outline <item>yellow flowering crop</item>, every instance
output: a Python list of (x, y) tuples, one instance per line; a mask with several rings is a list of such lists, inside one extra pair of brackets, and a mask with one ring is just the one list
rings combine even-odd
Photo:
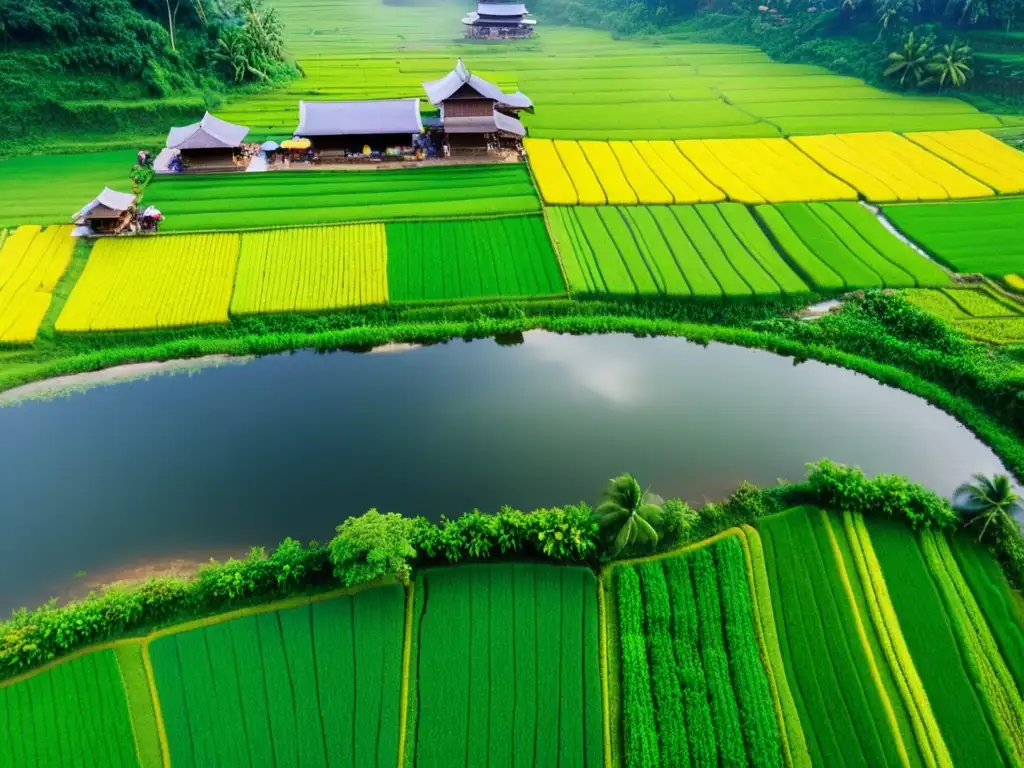
[(744, 185), (737, 190), (742, 195), (747, 188), (770, 203), (857, 200), (857, 192), (848, 185), (832, 176), (786, 140), (779, 138), (751, 138), (747, 139), (708, 139), (701, 142), (716, 160), (704, 173), (714, 180), (713, 173), (721, 175), (721, 168), (727, 169), (729, 175), (722, 176), (724, 183), (738, 178)]
[(721, 160), (708, 144), (701, 140), (682, 140), (675, 142), (683, 155), (713, 184), (723, 190), (730, 200), (750, 204), (761, 204), (765, 202), (764, 198), (725, 164)]
[(922, 132), (905, 134), (907, 138), (994, 189), (1000, 194), (1024, 194), (1024, 153), (1009, 146), (998, 139), (979, 130), (960, 130), (956, 131)]
[(544, 202), (550, 204), (574, 205), (579, 202), (576, 190), (551, 140), (547, 139), (534, 139), (526, 138), (524, 144), (531, 168), (536, 179)]
[(385, 226), (378, 223), (259, 231), (242, 234), (237, 279), (231, 303), (231, 314), (243, 314), (322, 310), (388, 303), (387, 244)]
[(1018, 291), (1024, 292), (1024, 277), (1016, 274), (1005, 275), (1005, 282), (1012, 288)]
[(69, 264), (75, 241), (70, 235), (71, 226), (51, 226), (44, 230), (37, 226), (21, 226), (12, 235), (4, 240), (0, 255), (0, 341), (8, 343), (32, 343), (35, 339), (40, 325), (50, 305), (52, 292)]
[(86, 267), (56, 323), (56, 331), (71, 332), (151, 329), (227, 322), (239, 250), (239, 236), (235, 234), (208, 234), (202, 235), (149, 236), (103, 239), (95, 244)]
[(608, 203), (612, 205), (622, 205), (635, 204), (639, 201), (636, 193), (629, 184), (614, 153), (607, 142), (595, 141), (582, 141), (578, 143), (601, 185)]
[(632, 143), (625, 141), (611, 141), (609, 144), (629, 184), (635, 192), (639, 202), (643, 204), (670, 204), (674, 202), (674, 197), (671, 193), (647, 164)]
[(993, 190), (907, 139), (890, 132), (867, 133), (819, 136), (792, 137), (791, 141), (823, 167), (858, 190), (868, 200), (879, 202), (954, 199), (993, 196)]
[(578, 143), (574, 141), (562, 140), (554, 140), (554, 147), (571, 179), (577, 193), (579, 203), (589, 205), (601, 205), (607, 202), (603, 188)]
[(680, 151), (673, 141), (633, 141), (633, 145), (652, 171), (671, 193), (676, 204), (687, 204), (719, 202), (726, 200), (725, 193), (709, 181)]

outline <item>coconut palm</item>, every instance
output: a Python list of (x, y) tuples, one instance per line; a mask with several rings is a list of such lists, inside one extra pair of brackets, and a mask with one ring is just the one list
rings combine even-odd
[(1008, 476), (1004, 474), (995, 475), (990, 478), (980, 473), (973, 474), (974, 482), (961, 484), (954, 493), (954, 507), (966, 517), (970, 518), (966, 525), (972, 525), (981, 520), (983, 524), (978, 540), (981, 541), (990, 525), (995, 524), (999, 527), (1016, 525), (1012, 515), (1024, 512), (1021, 497), (1014, 491)]
[(653, 546), (657, 543), (662, 522), (662, 510), (663, 500), (657, 495), (643, 491), (635, 478), (628, 473), (611, 480), (603, 493), (604, 501), (596, 508), (594, 515), (602, 531), (615, 534), (609, 554), (614, 557), (628, 547), (638, 544), (648, 544)]
[(938, 81), (940, 91), (948, 79), (951, 86), (955, 88), (964, 85), (973, 74), (972, 70), (969, 65), (971, 57), (971, 49), (969, 45), (960, 43), (955, 37), (951, 43), (943, 45), (941, 49), (932, 56), (932, 60), (928, 65), (928, 70)]
[(931, 77), (926, 77), (928, 71), (930, 43), (927, 39), (918, 39), (912, 30), (908, 35), (902, 50), (891, 52), (888, 57), (890, 63), (884, 72), (885, 76), (900, 74), (900, 85), (904, 87), (908, 74), (914, 80), (915, 84), (920, 85), (930, 81)]

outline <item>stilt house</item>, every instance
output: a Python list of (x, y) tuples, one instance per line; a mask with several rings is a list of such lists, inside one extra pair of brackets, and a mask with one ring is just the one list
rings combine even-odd
[(465, 27), (465, 37), (475, 39), (521, 39), (531, 37), (536, 25), (536, 20), (528, 17), (526, 6), (520, 3), (498, 2), (479, 2), (476, 11), (468, 14), (461, 20)]

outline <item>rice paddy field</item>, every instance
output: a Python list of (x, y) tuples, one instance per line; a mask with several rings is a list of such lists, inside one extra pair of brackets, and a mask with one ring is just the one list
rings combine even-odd
[(539, 212), (540, 202), (526, 168), (517, 164), (504, 165), (423, 167), (391, 171), (356, 171), (348, 172), (310, 171), (159, 178), (146, 189), (144, 204), (156, 206), (167, 218), (161, 229), (166, 232), (186, 232), (240, 230), (408, 219), (428, 219)]
[(406, 765), (449, 766), (454, 761), (468, 765), (541, 765), (602, 766), (603, 753), (597, 581), (588, 569), (524, 564), (500, 564), (427, 570), (417, 578), (412, 630), (415, 663), (410, 667)]
[(982, 274), (999, 277), (1024, 271), (1024, 238), (1020, 237), (1021, 223), (1024, 219), (1024, 198), (1008, 198), (999, 200), (955, 203), (940, 205), (895, 205), (884, 208), (885, 215), (900, 231), (934, 257), (957, 272)]
[(118, 151), (68, 155), (24, 156), (0, 161), (0, 229), (27, 224), (39, 225), (70, 224), (73, 214), (95, 197), (107, 186), (122, 192), (131, 192), (130, 168), (135, 161), (135, 152)]
[(70, 237), (71, 226), (49, 226), (44, 230), (38, 226), (22, 226), (5, 238), (0, 238), (0, 344), (20, 345), (33, 343), (42, 321), (50, 306), (53, 290), (69, 265), (75, 241)]
[(239, 236), (230, 234), (154, 238), (104, 239), (96, 243), (89, 257), (88, 263), (56, 321), (55, 331), (72, 333), (137, 330), (228, 323), (228, 312), (239, 255)]
[(407, 587), (391, 582), (238, 610), (89, 650), (0, 684), (0, 727), (21, 737), (0, 739), (0, 766), (43, 765), (190, 766), (194, 765), (573, 766), (830, 765), (1019, 766), (1023, 743), (1024, 605), (991, 555), (963, 533), (953, 537), (888, 520), (801, 506), (670, 553), (591, 568), (511, 562), (424, 568)]
[(911, 303), (941, 318), (970, 337), (998, 344), (1024, 343), (1024, 304), (997, 293), (985, 286), (977, 287), (964, 286), (940, 290), (924, 289), (907, 291), (905, 295)]
[(565, 284), (542, 218), (538, 216), (463, 221), (394, 223), (387, 224), (387, 276), (392, 303), (457, 301), (506, 297), (533, 297), (566, 295)]

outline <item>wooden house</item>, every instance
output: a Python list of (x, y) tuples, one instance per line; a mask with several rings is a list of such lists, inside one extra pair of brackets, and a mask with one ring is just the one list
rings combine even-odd
[(522, 92), (505, 93), (497, 86), (469, 71), (460, 58), (455, 68), (443, 78), (423, 84), (430, 103), (440, 110), (440, 120), (450, 151), (454, 153), (486, 151), (488, 147), (507, 144), (516, 146), (527, 131), (518, 118), (520, 111), (533, 109), (532, 101)]
[(118, 234), (130, 226), (136, 202), (136, 198), (134, 194), (118, 192), (105, 187), (100, 194), (80, 210), (73, 215), (72, 219), (75, 225), (88, 228), (93, 234)]
[(420, 114), (420, 98), (350, 101), (299, 101), (299, 123), (293, 135), (311, 140), (313, 148), (322, 156), (360, 154), (368, 147), (371, 152), (384, 154), (389, 151), (411, 150), (417, 137), (423, 133), (423, 125)]
[(531, 37), (536, 25), (536, 20), (529, 17), (525, 4), (505, 2), (478, 2), (477, 10), (461, 18), (465, 28), (465, 37), (473, 39), (521, 39)]
[(245, 165), (239, 163), (242, 143), (249, 131), (248, 127), (233, 124), (215, 117), (207, 112), (200, 122), (186, 126), (171, 128), (168, 135), (165, 150), (161, 152), (157, 162), (160, 171), (165, 158), (175, 154), (179, 158), (182, 170), (202, 171), (206, 170), (215, 171), (243, 169)]

